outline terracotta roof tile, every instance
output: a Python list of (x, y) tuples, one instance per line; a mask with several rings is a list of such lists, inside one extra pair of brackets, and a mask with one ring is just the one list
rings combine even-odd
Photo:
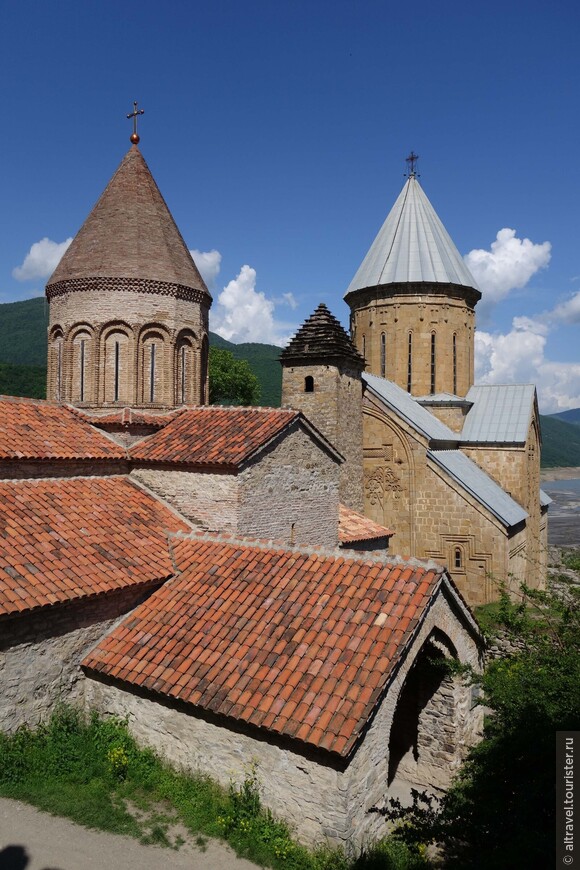
[(221, 407), (220, 406), (188, 408), (160, 431), (141, 440), (129, 450), (131, 458), (145, 461), (181, 463), (200, 466), (220, 466), (234, 468), (252, 456), (256, 451), (285, 430), (302, 416), (295, 410), (255, 408)]
[(74, 478), (43, 480), (0, 481), (0, 501), (2, 508), (0, 519), (0, 615), (18, 613), (87, 596), (101, 594), (125, 587), (165, 579), (174, 573), (165, 532), (189, 531), (189, 527), (165, 506), (124, 476), (106, 478)]
[(126, 407), (107, 413), (95, 413), (84, 409), (70, 408), (74, 413), (97, 427), (122, 426), (128, 427), (135, 426), (147, 426), (152, 428), (161, 429), (186, 410), (183, 407), (164, 412), (151, 412)]
[[(208, 539), (189, 538), (176, 542), (173, 552), (177, 567), (183, 572), (157, 591), (110, 634), (85, 658), (84, 667), (130, 683), (136, 682), (144, 663), (156, 662), (159, 652), (163, 652), (161, 677), (155, 690), (201, 708), (344, 755), (352, 750), (382, 692), (411, 631), (415, 630), (442, 576), (442, 569), (414, 565), (405, 572), (406, 582), (392, 583), (393, 576), (402, 577), (397, 564), (365, 562), (363, 557), (339, 556)], [(389, 588), (387, 603), (394, 609), (401, 601), (400, 617), (392, 623), (379, 619), (386, 605), (376, 597), (379, 591)], [(215, 664), (202, 678), (198, 663), (209, 652)], [(294, 579), (289, 588), (286, 581), (289, 568), (299, 566), (301, 579)], [(168, 634), (180, 641), (181, 658), (168, 646)], [(122, 668), (116, 656), (129, 645), (128, 664)], [(328, 622), (330, 610), (340, 617), (331, 631)], [(296, 615), (290, 605), (302, 601)]]
[(0, 401), (0, 459), (126, 459), (126, 451), (79, 417), (69, 407), (42, 401), (1, 396)]
[(393, 536), (394, 532), (340, 503), (339, 508), (339, 543), (344, 544), (364, 541)]

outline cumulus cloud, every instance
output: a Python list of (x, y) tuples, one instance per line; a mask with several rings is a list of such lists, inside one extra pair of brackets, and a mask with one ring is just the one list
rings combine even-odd
[(555, 307), (549, 316), (554, 320), (570, 323), (580, 323), (580, 291), (579, 291), (567, 300)]
[(214, 249), (207, 252), (203, 252), (193, 248), (190, 253), (198, 269), (208, 288), (211, 290), (215, 287), (215, 282), (220, 271), (222, 256), (220, 252)]
[(503, 299), (511, 290), (523, 288), (534, 274), (548, 265), (551, 255), (551, 242), (534, 243), (528, 238), (520, 239), (516, 237), (516, 230), (504, 227), (498, 232), (490, 250), (474, 249), (465, 256), (465, 261), (483, 292), (482, 305), (489, 307)]
[(275, 301), (267, 298), (263, 292), (256, 290), (256, 271), (248, 265), (243, 265), (237, 277), (229, 282), (219, 294), (216, 305), (211, 311), (211, 328), (225, 339), (235, 342), (254, 342), (267, 343), (283, 346), (287, 343), (292, 333), (290, 325), (276, 321), (274, 314), (276, 305)]
[(507, 334), (494, 334), (478, 330), (475, 335), (475, 357), (476, 383), (490, 384), (511, 383), (536, 383), (541, 413), (552, 413), (580, 406), (580, 363), (555, 362), (545, 357), (548, 328), (545, 321), (527, 317), (515, 317), (510, 330)]
[(22, 264), (12, 270), (12, 276), (18, 280), (23, 281), (46, 278), (50, 276), (73, 240), (71, 237), (60, 243), (55, 242), (46, 237), (32, 245)]

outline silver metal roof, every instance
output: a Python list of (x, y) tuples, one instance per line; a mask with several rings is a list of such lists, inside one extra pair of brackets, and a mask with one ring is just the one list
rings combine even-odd
[(462, 285), (478, 289), (474, 279), (415, 176), (410, 176), (348, 288), (347, 293), (363, 288), (392, 283), (425, 282), (449, 283)]
[(450, 429), (436, 417), (423, 407), (407, 392), (391, 381), (379, 377), (368, 373), (363, 373), (362, 378), (367, 385), (386, 405), (394, 410), (415, 429), (431, 441), (442, 441), (457, 444), (459, 436)]
[(540, 488), (540, 503), (541, 507), (546, 507), (553, 502), (552, 498), (544, 491)]
[(489, 509), (506, 527), (512, 527), (526, 519), (528, 515), (524, 509), (510, 496), (484, 471), (459, 450), (428, 450), (428, 456), (432, 459), (483, 505)]
[(471, 387), (466, 397), (473, 405), (466, 417), (460, 437), (462, 443), (525, 443), (535, 402), (535, 385), (526, 385), (479, 385)]

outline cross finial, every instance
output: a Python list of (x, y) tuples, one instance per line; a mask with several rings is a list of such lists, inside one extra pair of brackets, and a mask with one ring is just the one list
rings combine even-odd
[(416, 155), (412, 149), (410, 155), (405, 159), (409, 167), (407, 175), (410, 177), (417, 177), (416, 168), (416, 164), (419, 158), (419, 155)]
[(139, 135), (137, 133), (137, 116), (144, 114), (144, 109), (137, 109), (138, 102), (134, 100), (134, 108), (132, 113), (127, 114), (127, 119), (133, 118), (133, 132), (130, 137), (130, 141), (135, 145), (139, 143), (140, 139)]

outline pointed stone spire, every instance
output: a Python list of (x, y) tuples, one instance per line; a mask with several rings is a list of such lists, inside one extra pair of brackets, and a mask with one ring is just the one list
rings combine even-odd
[(337, 318), (333, 316), (325, 304), (321, 302), (314, 312), (304, 323), (280, 355), (280, 361), (284, 364), (328, 359), (335, 361), (342, 360), (363, 370), (366, 364)]
[[(136, 282), (152, 282), (159, 285), (159, 292), (166, 292), (166, 285), (192, 290), (211, 301), (211, 297), (165, 202), (137, 145), (133, 145), (123, 159), (119, 167), (47, 283), (47, 298), (76, 289), (84, 289), (83, 283), (90, 279), (119, 279)], [(151, 293), (155, 288), (149, 285), (147, 289)]]
[(414, 171), (409, 176), (399, 196), (350, 284), (346, 295), (365, 288), (390, 284), (419, 283), (441, 283), (458, 285), (478, 289), (474, 279), (423, 190)]

